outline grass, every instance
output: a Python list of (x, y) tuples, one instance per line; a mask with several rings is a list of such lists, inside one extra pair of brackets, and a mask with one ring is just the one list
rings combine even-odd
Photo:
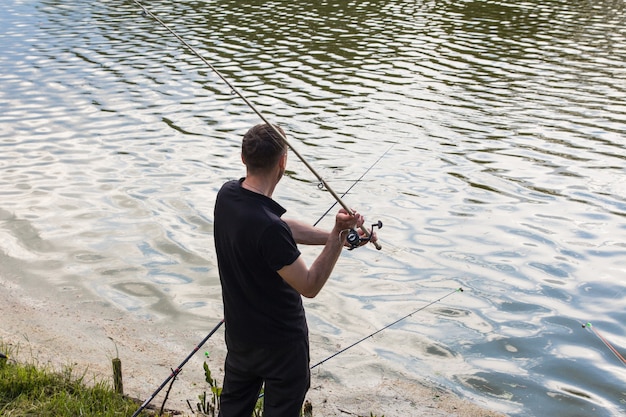
[[(11, 346), (7, 346), (0, 341), (0, 416), (9, 417), (43, 416), (56, 417), (105, 417), (130, 416), (139, 408), (138, 401), (116, 393), (111, 384), (100, 381), (86, 379), (86, 372), (81, 374), (68, 367), (59, 372), (31, 363), (20, 363), (10, 358), (18, 353)], [(203, 366), (208, 389), (198, 396), (198, 401), (195, 409), (189, 404), (194, 415), (214, 417), (218, 415), (221, 390), (216, 379), (212, 375), (206, 361)], [(263, 396), (258, 401), (252, 417), (263, 417)], [(147, 409), (138, 415), (142, 417), (160, 415), (152, 409)], [(308, 409), (306, 404), (302, 416), (307, 417), (312, 416), (312, 406), (307, 401)], [(171, 416), (171, 413), (166, 412), (161, 416)], [(370, 417), (377, 417), (370, 413)]]
[[(103, 382), (86, 380), (85, 373), (77, 374), (70, 367), (58, 372), (28, 363), (19, 363), (11, 359), (14, 352), (8, 351), (8, 347), (0, 343), (0, 350), (6, 357), (0, 359), (0, 415), (8, 417), (18, 416), (83, 417), (97, 416), (102, 417), (125, 416), (131, 415), (138, 407), (133, 400), (116, 393), (110, 385)], [(141, 416), (155, 415), (148, 411)]]

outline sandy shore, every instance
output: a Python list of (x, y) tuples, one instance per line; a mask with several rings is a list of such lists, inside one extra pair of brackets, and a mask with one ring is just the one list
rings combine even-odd
[[(206, 333), (189, 334), (175, 329), (168, 329), (149, 320), (142, 320), (70, 290), (63, 294), (46, 294), (46, 291), (25, 293), (22, 288), (0, 276), (0, 341), (17, 349), (16, 360), (33, 362), (59, 369), (69, 366), (81, 375), (86, 369), (88, 378), (112, 381), (111, 359), (118, 357), (122, 360), (125, 393), (142, 401), (150, 396), (217, 323), (208, 323)], [(480, 407), (432, 385), (409, 380), (399, 375), (386, 375), (374, 381), (366, 381), (359, 387), (346, 387), (340, 375), (323, 369), (313, 371), (312, 386), (307, 399), (312, 403), (314, 416), (370, 416), (370, 412), (378, 416), (395, 417), (423, 416), (436, 417), (495, 417), (504, 415)], [(221, 368), (225, 352), (221, 328), (185, 366), (174, 383), (165, 407), (192, 415), (186, 400), (195, 405), (198, 395), (207, 389), (201, 364), (206, 360), (218, 381), (223, 375)], [(150, 402), (158, 407), (162, 404), (166, 388)], [(210, 352), (208, 359), (204, 352)]]

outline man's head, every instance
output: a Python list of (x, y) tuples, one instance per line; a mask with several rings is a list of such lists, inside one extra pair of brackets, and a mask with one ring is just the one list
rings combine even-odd
[[(242, 146), (242, 159), (247, 168), (248, 172), (252, 174), (260, 174), (268, 172), (275, 168), (286, 154), (287, 149), (287, 145), (284, 139), (280, 136), (267, 124), (259, 124), (249, 129), (243, 137)], [(279, 132), (284, 136), (284, 131), (278, 126), (274, 125)]]

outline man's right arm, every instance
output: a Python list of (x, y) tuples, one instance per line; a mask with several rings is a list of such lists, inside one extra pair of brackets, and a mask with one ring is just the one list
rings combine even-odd
[(314, 298), (320, 291), (328, 280), (344, 246), (346, 231), (354, 227), (359, 227), (363, 222), (363, 217), (356, 212), (354, 216), (350, 216), (345, 210), (341, 209), (337, 215), (335, 225), (327, 237), (325, 245), (320, 254), (309, 269), (301, 255), (290, 265), (284, 267), (278, 271), (279, 275), (290, 285), (302, 295), (308, 298)]

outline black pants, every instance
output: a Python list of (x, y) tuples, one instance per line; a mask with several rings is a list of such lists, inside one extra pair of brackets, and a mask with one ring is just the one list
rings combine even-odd
[(258, 400), (261, 388), (264, 382), (264, 417), (299, 417), (306, 393), (310, 387), (309, 346), (306, 337), (301, 340), (271, 347), (260, 347), (240, 346), (227, 339), (228, 352), (225, 363), (225, 374), (222, 392), (220, 398), (220, 410), (219, 417), (250, 417)]

